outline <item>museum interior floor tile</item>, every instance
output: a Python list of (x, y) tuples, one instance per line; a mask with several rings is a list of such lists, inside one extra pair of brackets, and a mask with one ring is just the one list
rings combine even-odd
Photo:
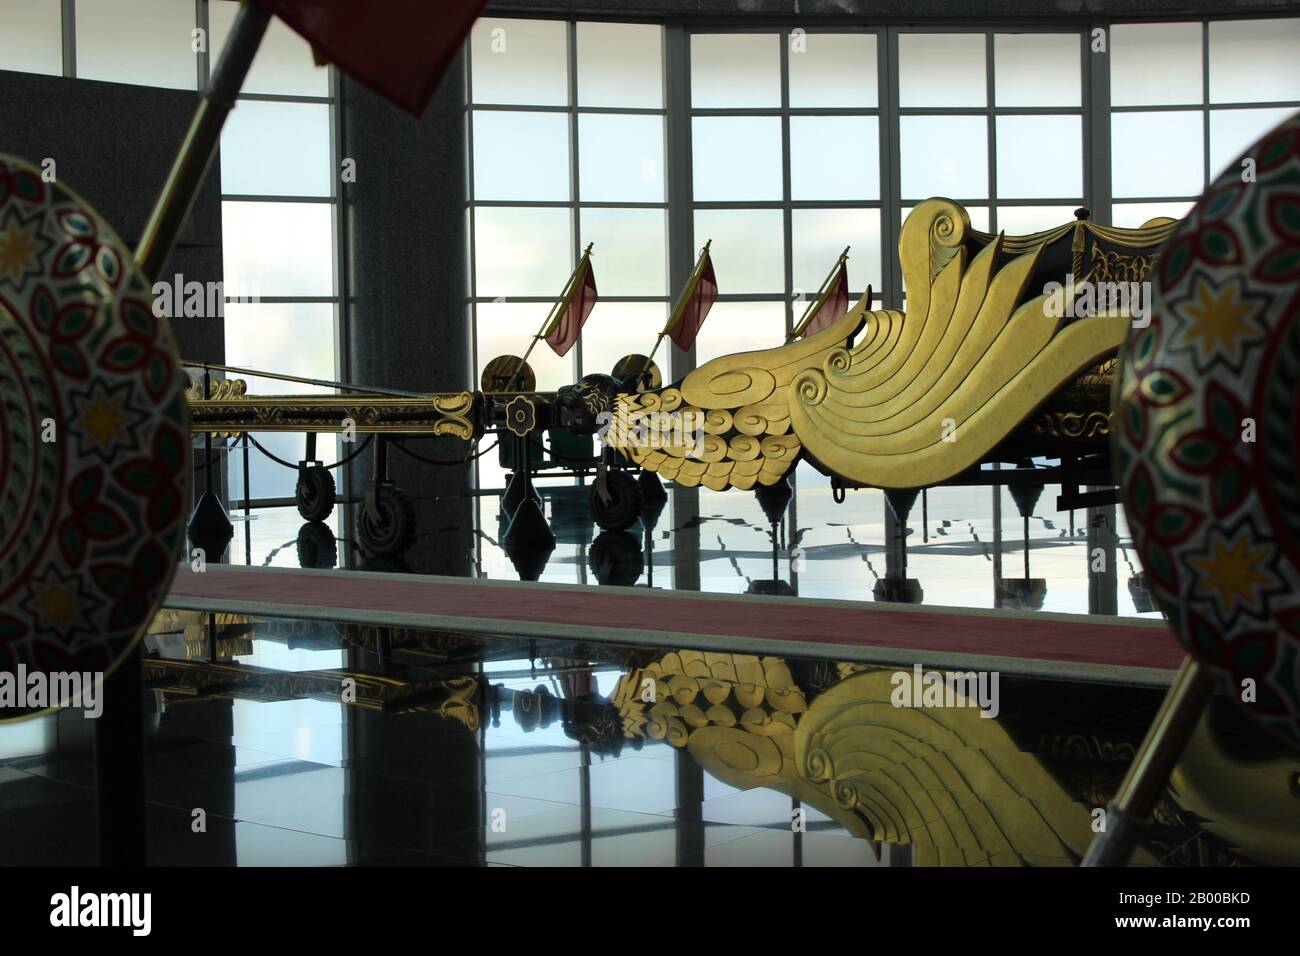
[[(973, 707), (910, 709), (891, 704), (892, 669), (856, 663), (385, 628), (321, 621), (252, 618), (239, 614), (162, 611), (145, 642), (144, 676), (149, 702), (145, 734), (150, 862), (195, 865), (431, 865), (898, 866), (1071, 865), (1087, 850), (1095, 810), (1110, 800), (1159, 703), (1161, 688), (1002, 676), (998, 716), (988, 719)], [(1283, 819), (1294, 799), (1294, 760), (1243, 733), (1235, 713), (1219, 700), (1203, 720), (1134, 864), (1222, 865), (1300, 860)], [(68, 711), (0, 728), (0, 864), (92, 864), (95, 852), (95, 777), (89, 722)], [(1253, 788), (1250, 825), (1223, 810), (1214, 797), (1224, 786)]]

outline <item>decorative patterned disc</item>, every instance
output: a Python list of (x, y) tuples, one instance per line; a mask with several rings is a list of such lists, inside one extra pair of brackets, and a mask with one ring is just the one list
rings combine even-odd
[[(153, 315), (151, 290), (124, 244), (82, 198), (59, 184), (42, 181), (41, 170), (0, 153), (0, 672), (108, 672), (132, 647), (161, 601), (181, 554), (190, 465), (188, 421), (183, 395), (185, 384), (167, 322)], [(40, 708), (0, 708), (0, 720), (30, 715)]]
[(531, 392), (536, 390), (536, 377), (532, 368), (526, 361), (521, 365), (521, 358), (511, 355), (501, 355), (490, 360), (485, 366), (481, 375), (480, 386), (482, 391), (487, 392), (514, 391)]
[(647, 367), (647, 356), (635, 353), (620, 358), (612, 370), (612, 376), (626, 383), (641, 370), (645, 370), (641, 383), (637, 387), (636, 391), (653, 390), (663, 386), (663, 375), (657, 363), (650, 361)]
[(1151, 588), (1179, 638), (1237, 700), (1253, 680), (1255, 700), (1243, 700), (1247, 711), (1289, 741), (1300, 742), (1300, 433), (1300, 118), (1297, 114), (1262, 139), (1214, 183), (1171, 238), (1156, 267), (1154, 307), (1149, 327), (1132, 330), (1122, 350), (1115, 407), (1121, 427), (1113, 429), (1116, 464), (1129, 522)]

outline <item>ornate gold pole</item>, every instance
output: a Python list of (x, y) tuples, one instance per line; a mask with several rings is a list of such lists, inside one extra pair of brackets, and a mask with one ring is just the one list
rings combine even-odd
[(187, 219), (194, 200), (214, 156), (225, 120), (237, 97), (270, 21), (271, 14), (254, 3), (245, 2), (241, 6), (216, 68), (212, 74), (162, 192), (151, 214), (136, 253), (137, 264), (150, 281), (158, 277)]
[(792, 333), (788, 336), (787, 341), (792, 341), (800, 336), (825, 303), (830, 293), (830, 287), (842, 263), (847, 260), (851, 246), (846, 246), (820, 287), (817, 295), (807, 308)]
[(1107, 808), (1105, 831), (1095, 837), (1082, 863), (1086, 867), (1121, 866), (1126, 864), (1208, 700), (1211, 688), (1209, 679), (1198, 663), (1189, 655), (1184, 660), (1142, 745), (1132, 763), (1116, 796)]

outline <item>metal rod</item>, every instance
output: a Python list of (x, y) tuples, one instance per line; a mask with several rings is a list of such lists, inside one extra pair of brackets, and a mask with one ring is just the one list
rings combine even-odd
[[(213, 491), (212, 440), (211, 432), (204, 432), (205, 469), (205, 491), (210, 495)], [(210, 372), (205, 369), (203, 383), (203, 399), (211, 399), (210, 380)]]
[(323, 387), (329, 387), (364, 393), (378, 394), (409, 398), (419, 398), (426, 397), (428, 393), (422, 393), (364, 385), (352, 384), (330, 380), (303, 377), (211, 363), (182, 360), (181, 365), (188, 368), (198, 368), (258, 377), (281, 381), (287, 381)]
[(1028, 581), (1030, 574), (1030, 552), (1029, 515), (1023, 516), (1023, 530), (1024, 552), (1023, 559), (1025, 579)]
[(663, 340), (668, 335), (667, 331), (661, 331), (658, 336), (649, 354), (646, 358), (637, 374), (632, 380), (633, 388), (639, 390), (639, 384), (641, 380), (647, 373), (650, 369), (653, 363), (653, 358)]
[(150, 281), (159, 276), (184, 226), (217, 148), (226, 117), (232, 108), (269, 24), (271, 14), (253, 2), (245, 2), (241, 6), (217, 66), (207, 86), (167, 180), (148, 221), (136, 253), (137, 265)]
[(1211, 687), (1207, 674), (1193, 658), (1188, 655), (1184, 661), (1120, 787), (1106, 813), (1106, 829), (1095, 837), (1082, 863), (1086, 867), (1119, 866), (1127, 862), (1209, 698)]
[(101, 717), (95, 721), (95, 756), (97, 837), (100, 865), (115, 867), (141, 867), (147, 863), (147, 828), (144, 772), (142, 646), (141, 640), (122, 658), (115, 670), (103, 680)]

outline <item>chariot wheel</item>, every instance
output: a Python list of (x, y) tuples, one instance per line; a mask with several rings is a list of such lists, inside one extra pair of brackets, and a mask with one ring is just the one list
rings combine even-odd
[(297, 509), (300, 515), (305, 521), (314, 522), (322, 521), (329, 516), (333, 509), (336, 495), (336, 485), (332, 475), (323, 465), (316, 464), (300, 469), (295, 494)]
[(413, 504), (405, 494), (392, 485), (384, 485), (375, 492), (375, 506), (376, 516), (372, 516), (368, 508), (362, 506), (358, 526), (358, 535), (363, 548), (374, 554), (387, 554), (403, 550), (413, 540), (415, 529), (415, 517)]
[(636, 480), (628, 472), (611, 470), (606, 476), (606, 488), (609, 500), (602, 498), (597, 485), (593, 484), (590, 496), (591, 511), (596, 523), (605, 531), (623, 531), (632, 526), (640, 516), (642, 508), (642, 491)]
[(334, 568), (338, 562), (337, 540), (330, 528), (322, 523), (308, 521), (299, 530), (296, 544), (299, 566), (305, 568)]

